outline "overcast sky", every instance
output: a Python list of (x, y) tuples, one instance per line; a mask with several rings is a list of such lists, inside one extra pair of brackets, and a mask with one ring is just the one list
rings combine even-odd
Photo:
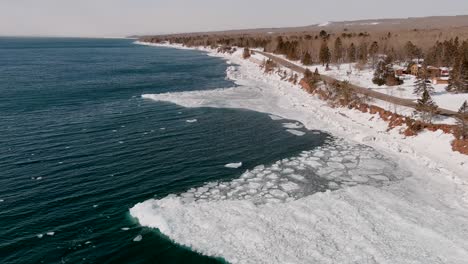
[(212, 0), (0, 0), (0, 35), (16, 35), (79, 36), (101, 36), (112, 37), (125, 36), (133, 34), (152, 34), (266, 27), (301, 26), (331, 21), (335, 21), (380, 18), (394, 18), (439, 15), (455, 15), (468, 14), (468, 0), (327, 0), (323, 1), (311, 0), (238, 0), (234, 1)]

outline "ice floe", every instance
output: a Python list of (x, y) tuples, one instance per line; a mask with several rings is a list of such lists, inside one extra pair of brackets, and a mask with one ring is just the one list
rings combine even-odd
[(269, 117), (273, 120), (282, 120), (283, 118), (279, 116), (273, 115), (269, 115)]
[(140, 242), (142, 239), (143, 238), (142, 235), (138, 235), (132, 240), (135, 242)]
[(300, 131), (292, 129), (287, 129), (286, 131), (294, 135), (298, 136), (302, 136), (306, 134), (305, 132)]
[[(318, 192), (323, 192), (327, 190), (333, 190), (343, 187), (359, 184), (366, 184), (374, 186), (379, 186), (406, 177), (409, 173), (399, 168), (397, 164), (386, 158), (368, 146), (349, 143), (343, 140), (334, 139), (328, 140), (325, 145), (310, 151), (303, 151), (296, 157), (280, 160), (268, 166), (261, 165), (246, 171), (238, 178), (228, 182), (212, 182), (200, 187), (191, 189), (184, 193), (178, 195), (182, 203), (200, 201), (235, 200), (249, 200), (256, 204), (268, 203), (273, 198), (278, 202), (284, 202), (290, 199), (297, 199)], [(231, 168), (239, 168), (243, 163), (229, 163), (224, 166)]]
[(301, 124), (297, 122), (295, 123), (283, 123), (282, 126), (289, 129), (300, 129), (305, 127)]
[(237, 162), (239, 163), (229, 163), (224, 166), (227, 168), (238, 168), (242, 167), (242, 162)]

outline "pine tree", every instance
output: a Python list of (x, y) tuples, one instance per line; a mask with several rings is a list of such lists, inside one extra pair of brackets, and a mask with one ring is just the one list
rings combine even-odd
[(425, 122), (427, 123), (431, 123), (433, 117), (437, 112), (438, 107), (434, 101), (432, 99), (428, 91), (424, 90), (420, 99), (418, 99), (415, 109), (420, 112), (421, 119)]
[(337, 38), (336, 39), (334, 45), (333, 58), (334, 56), (334, 62), (339, 63), (341, 63), (343, 58), (343, 45), (340, 37), (339, 37)]
[(243, 54), (243, 58), (246, 59), (247, 59), (251, 57), (251, 53), (249, 49), (250, 48), (245, 47), (247, 48), (244, 48)]
[(461, 68), (461, 74), (462, 86), (460, 92), (464, 93), (468, 93), (468, 59), (465, 55)]
[(414, 84), (414, 88), (413, 93), (419, 95), (425, 91), (426, 91), (431, 94), (435, 91), (432, 85), (428, 80), (428, 74), (427, 65), (423, 64), (419, 74), (415, 83)]
[(458, 133), (461, 139), (468, 139), (468, 102), (465, 100), (461, 107), (459, 108), (457, 117), (458, 117), (457, 123), (458, 127)]
[(328, 63), (330, 62), (330, 58), (331, 56), (330, 51), (328, 47), (328, 45), (326, 41), (323, 41), (320, 48), (319, 59), (323, 66)]
[(369, 50), (369, 54), (372, 59), (372, 65), (375, 67), (377, 57), (379, 48), (378, 44), (375, 40), (370, 47)]
[(355, 62), (356, 62), (356, 48), (354, 44), (355, 43), (351, 43), (348, 49), (348, 61), (352, 63)]
[(303, 56), (301, 60), (302, 64), (307, 65), (311, 65), (313, 64), (311, 56), (309, 52), (306, 52)]
[(386, 81), (385, 74), (385, 69), (386, 67), (384, 62), (382, 61), (380, 61), (377, 65), (375, 70), (373, 79), (372, 80), (373, 83), (378, 85), (381, 86), (385, 84), (385, 79)]
[(460, 54), (459, 53), (457, 57), (455, 60), (451, 72), (450, 70), (449, 83), (447, 87), (446, 90), (450, 92), (468, 92), (468, 59), (466, 59), (464, 55)]
[(308, 79), (312, 78), (313, 74), (307, 67), (304, 73), (304, 79), (308, 80)]
[(362, 42), (359, 47), (359, 49), (358, 58), (359, 62), (364, 64), (367, 63), (368, 51), (367, 47), (367, 43), (366, 42)]

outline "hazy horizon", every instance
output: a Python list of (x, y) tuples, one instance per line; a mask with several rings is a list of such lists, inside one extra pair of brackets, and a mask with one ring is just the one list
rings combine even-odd
[(304, 0), (291, 0), (287, 2), (274, 0), (270, 1), (260, 0), (253, 2), (245, 0), (239, 0), (234, 3), (222, 3), (212, 0), (200, 0), (195, 3), (181, 0), (159, 0), (155, 1), (147, 0), (102, 0), (98, 2), (87, 0), (76, 1), (50, 0), (37, 1), (31, 0), (1, 0), (0, 5), (0, 36), (59, 36), (92, 37), (123, 37), (131, 35), (158, 34), (260, 28), (303, 26), (332, 21), (437, 16), (451, 16), (468, 14), (468, 1), (458, 0), (437, 1), (431, 0), (410, 2), (401, 0), (397, 0), (380, 3), (369, 0), (359, 0), (341, 3), (337, 0), (330, 0), (325, 3), (315, 3)]

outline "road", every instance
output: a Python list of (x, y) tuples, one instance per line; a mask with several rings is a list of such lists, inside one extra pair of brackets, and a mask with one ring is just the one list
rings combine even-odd
[[(412, 108), (416, 107), (417, 103), (412, 100), (393, 96), (385, 94), (363, 87), (351, 84), (350, 85), (354, 90), (357, 93), (373, 98), (388, 102), (393, 104)], [(304, 68), (284, 59), (268, 53), (260, 51), (254, 51), (267, 57), (272, 60), (276, 63), (282, 66), (290, 69), (294, 71), (302, 74), (305, 72), (305, 68)], [(439, 114), (445, 116), (456, 117), (458, 113), (454, 111), (442, 108), (438, 108)], [(324, 81), (329, 82), (337, 81), (337, 79), (325, 75), (321, 75), (321, 79)]]

